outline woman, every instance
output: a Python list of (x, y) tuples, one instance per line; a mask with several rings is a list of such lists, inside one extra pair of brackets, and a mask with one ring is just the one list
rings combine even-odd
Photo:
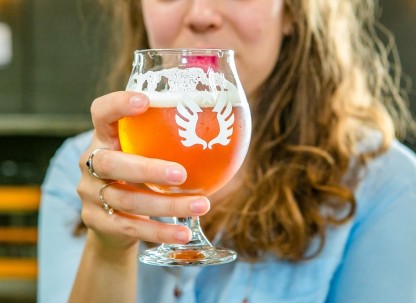
[[(407, 128), (414, 127), (395, 81), (389, 76), (386, 50), (376, 36), (373, 1), (329, 0), (316, 1), (278, 0), (217, 1), (199, 0), (128, 0), (107, 2), (108, 6), (114, 5), (117, 45), (122, 45), (119, 59), (113, 67), (113, 79), (125, 81), (129, 73), (132, 50), (142, 48), (230, 48), (235, 50), (239, 74), (251, 105), (254, 125), (252, 143), (246, 163), (239, 173), (218, 195), (210, 197), (160, 196), (139, 186), (144, 183), (181, 184), (187, 177), (181, 164), (120, 153), (116, 122), (124, 116), (140, 115), (148, 109), (149, 101), (145, 95), (128, 92), (114, 92), (96, 99), (90, 107), (95, 131), (68, 140), (55, 156), (44, 183), (40, 223), (41, 225), (39, 302), (109, 302), (350, 302), (415, 302), (416, 270), (410, 266), (416, 251), (416, 163), (414, 154), (395, 139)], [(221, 231), (221, 243), (238, 251), (239, 261), (222, 266), (173, 269), (137, 264), (138, 247), (145, 242), (185, 243), (190, 240), (187, 228), (148, 219), (152, 217), (185, 217), (206, 214), (202, 219), (205, 231), (212, 240)], [(100, 188), (111, 180), (121, 180), (135, 185), (111, 185), (106, 188), (105, 200), (115, 211), (110, 216), (103, 209), (99, 196)], [(86, 236), (73, 236), (72, 229), (79, 220), (80, 211), (86, 227)], [(103, 147), (108, 148), (94, 152), (92, 172), (85, 164), (93, 151)], [(75, 167), (79, 161), (81, 172)]]

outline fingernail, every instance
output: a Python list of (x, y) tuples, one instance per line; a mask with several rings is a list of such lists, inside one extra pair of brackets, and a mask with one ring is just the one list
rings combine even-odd
[(190, 233), (186, 231), (179, 231), (174, 234), (175, 239), (181, 242), (182, 242), (186, 243), (190, 241)]
[(195, 213), (204, 213), (207, 209), (207, 201), (204, 199), (199, 199), (192, 202), (191, 201), (190, 207), (191, 211)]
[(174, 165), (176, 166), (170, 166), (165, 169), (165, 171), (166, 177), (168, 181), (174, 183), (178, 183), (180, 184), (184, 182), (186, 177), (186, 173), (182, 167), (178, 166)]
[(144, 96), (135, 95), (130, 98), (130, 105), (135, 108), (143, 108), (147, 105), (148, 101), (147, 98), (142, 97)]

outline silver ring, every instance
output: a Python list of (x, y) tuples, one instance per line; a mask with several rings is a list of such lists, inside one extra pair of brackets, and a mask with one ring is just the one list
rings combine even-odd
[(99, 179), (103, 179), (95, 172), (93, 164), (93, 159), (96, 154), (97, 153), (102, 150), (109, 150), (108, 148), (102, 147), (103, 148), (98, 148), (92, 151), (87, 160), (86, 165), (90, 174), (95, 177)]
[(114, 211), (112, 207), (105, 201), (104, 196), (104, 191), (108, 186), (113, 184), (117, 184), (118, 182), (115, 181), (104, 184), (100, 189), (99, 192), (99, 198), (103, 206), (104, 210), (107, 214), (112, 215)]

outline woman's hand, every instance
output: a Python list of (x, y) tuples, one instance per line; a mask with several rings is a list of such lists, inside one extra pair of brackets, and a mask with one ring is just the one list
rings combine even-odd
[[(163, 185), (178, 185), (186, 181), (186, 171), (180, 164), (158, 159), (152, 159), (121, 152), (118, 136), (118, 120), (127, 116), (141, 115), (146, 112), (149, 106), (149, 100), (145, 95), (131, 92), (115, 92), (96, 99), (92, 104), (91, 111), (95, 131), (92, 144), (80, 159), (80, 165), (82, 177), (78, 187), (78, 192), (82, 200), (82, 219), (89, 229), (88, 238), (94, 237), (94, 241), (90, 241), (96, 248), (106, 252), (122, 252), (135, 246), (139, 240), (162, 243), (187, 243), (190, 239), (190, 230), (183, 226), (158, 222), (150, 219), (150, 217), (188, 217), (204, 215), (209, 209), (210, 205), (207, 198), (200, 196), (178, 196), (158, 194), (146, 188), (142, 183), (153, 183)], [(95, 177), (90, 173), (86, 163), (91, 153), (98, 148), (104, 148), (95, 153), (92, 161), (94, 171), (100, 178)], [(105, 211), (99, 196), (100, 190), (106, 184), (112, 182), (101, 191), (103, 200), (115, 211), (110, 215)]]

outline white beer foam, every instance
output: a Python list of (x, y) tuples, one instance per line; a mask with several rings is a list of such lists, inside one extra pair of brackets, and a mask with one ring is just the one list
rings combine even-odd
[[(126, 90), (145, 93), (150, 98), (150, 106), (155, 107), (175, 107), (179, 102), (185, 98), (190, 98), (201, 107), (213, 107), (220, 98), (225, 98), (234, 105), (241, 103), (240, 97), (236, 86), (224, 78), (223, 74), (215, 72), (211, 69), (206, 72), (201, 68), (195, 67), (184, 69), (174, 68), (157, 71), (149, 71), (144, 74), (135, 73), (131, 76)], [(169, 90), (161, 91), (157, 90), (158, 84), (163, 82), (169, 84)], [(201, 90), (201, 86), (205, 88), (206, 90)]]
[(185, 99), (191, 99), (194, 103), (198, 104), (201, 108), (206, 107), (215, 107), (218, 101), (223, 98), (228, 101), (234, 106), (241, 105), (241, 101), (238, 95), (225, 92), (218, 92), (214, 94), (207, 92), (197, 92), (188, 94), (184, 93), (157, 92), (153, 92), (143, 91), (144, 94), (147, 95), (150, 101), (150, 107), (176, 107), (179, 103)]

